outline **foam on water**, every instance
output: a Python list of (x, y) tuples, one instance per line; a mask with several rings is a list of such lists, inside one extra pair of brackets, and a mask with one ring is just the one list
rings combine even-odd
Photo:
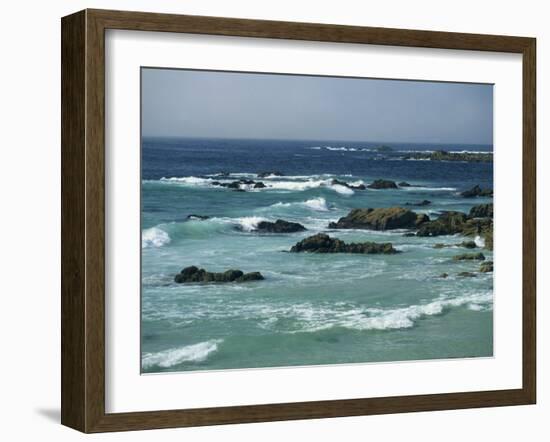
[(329, 210), (326, 200), (322, 196), (317, 198), (313, 198), (302, 202), (288, 203), (279, 202), (272, 205), (271, 207), (287, 207), (300, 206), (308, 208), (312, 210), (317, 211), (325, 212)]
[(142, 356), (142, 367), (145, 369), (157, 366), (163, 368), (167, 368), (186, 362), (200, 362), (206, 360), (211, 353), (217, 351), (219, 344), (224, 340), (218, 339), (203, 342), (196, 344), (170, 349), (154, 353), (144, 353)]
[(171, 238), (167, 232), (158, 227), (151, 227), (153, 228), (146, 229), (142, 231), (142, 248), (157, 247), (161, 247), (171, 242)]

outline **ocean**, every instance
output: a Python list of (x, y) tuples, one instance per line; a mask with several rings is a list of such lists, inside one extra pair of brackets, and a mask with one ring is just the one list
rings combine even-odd
[[(431, 205), (409, 208), (435, 218), (444, 210), (468, 211), (476, 204), (492, 202), (489, 197), (463, 198), (458, 193), (477, 184), (484, 188), (493, 188), (493, 164), (400, 159), (407, 152), (434, 150), (492, 152), (492, 146), (411, 144), (370, 142), (146, 138), (142, 140), (142, 211), (141, 368), (144, 373), (383, 362), (434, 359), (488, 357), (493, 355), (493, 273), (480, 273), (470, 279), (456, 276), (462, 271), (476, 272), (480, 262), (455, 262), (451, 257), (466, 250), (455, 247), (433, 248), (436, 243), (459, 244), (464, 236), (407, 237), (404, 231), (328, 230), (328, 223), (346, 215), (353, 208), (402, 206), (428, 199)], [(287, 253), (300, 240), (321, 231), (347, 242), (391, 242), (401, 253), (393, 255), (323, 254)], [(175, 284), (174, 277), (181, 269), (194, 265), (216, 273), (235, 268), (246, 272), (260, 271), (265, 280), (242, 283), (208, 284)], [(284, 234), (256, 233), (255, 228), (260, 221), (280, 219), (303, 224), (307, 231)], [(355, 190), (331, 182), (335, 179), (356, 185), (380, 178), (407, 182), (417, 187), (377, 190)], [(239, 192), (212, 184), (242, 179), (262, 181), (267, 187)], [(283, 176), (256, 177), (260, 172), (282, 172)], [(189, 215), (209, 216), (208, 220), (188, 219)], [(493, 260), (492, 251), (482, 250), (488, 260)], [(389, 148), (378, 152), (381, 143)]]

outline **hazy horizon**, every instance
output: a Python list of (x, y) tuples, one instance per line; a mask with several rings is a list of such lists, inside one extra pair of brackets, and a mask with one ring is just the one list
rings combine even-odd
[(384, 143), (484, 145), (493, 145), (493, 85), (342, 77), (147, 68), (142, 68), (142, 134), (144, 138), (266, 139), (277, 140)]

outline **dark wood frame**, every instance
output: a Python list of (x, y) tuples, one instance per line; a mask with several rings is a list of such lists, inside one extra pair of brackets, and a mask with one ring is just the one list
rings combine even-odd
[[(533, 38), (286, 22), (100, 10), (86, 10), (62, 18), (62, 337), (62, 396), (61, 423), (84, 432), (99, 432), (300, 419), (530, 404), (536, 401), (536, 96), (536, 40)], [(383, 45), (519, 53), (523, 58), (523, 383), (520, 389), (308, 402), (107, 414), (105, 410), (105, 225), (105, 83), (105, 29), (153, 31)]]

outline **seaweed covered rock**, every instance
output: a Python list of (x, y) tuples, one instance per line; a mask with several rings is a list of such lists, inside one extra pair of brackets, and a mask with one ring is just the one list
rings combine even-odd
[(259, 272), (244, 273), (240, 270), (231, 269), (220, 273), (209, 272), (204, 269), (200, 269), (195, 266), (191, 266), (185, 268), (175, 276), (174, 281), (177, 283), (214, 283), (237, 282), (245, 282), (265, 279)]
[(373, 242), (355, 243), (346, 243), (340, 239), (332, 238), (325, 234), (320, 233), (313, 236), (308, 237), (294, 245), (290, 251), (296, 253), (300, 252), (321, 253), (348, 253), (371, 254), (394, 254), (398, 252), (391, 243), (377, 243)]
[(454, 261), (475, 260), (485, 260), (485, 256), (480, 252), (476, 253), (466, 253), (454, 256), (453, 259)]
[(471, 208), (469, 214), (470, 217), (475, 218), (493, 218), (493, 203), (489, 203), (487, 204), (483, 204), (477, 205)]
[(491, 189), (482, 189), (479, 185), (475, 185), (474, 187), (465, 191), (461, 192), (461, 196), (466, 198), (481, 197), (492, 197), (493, 195), (493, 190)]
[(373, 189), (398, 189), (397, 185), (394, 181), (381, 179), (378, 179), (373, 182), (367, 186), (368, 188)]
[(404, 228), (414, 228), (430, 219), (426, 215), (422, 215), (420, 219), (416, 213), (410, 210), (399, 207), (392, 207), (388, 208), (368, 208), (362, 209), (360, 208), (351, 210), (347, 216), (341, 218), (336, 222), (331, 222), (328, 228), (341, 229), (361, 229), (384, 230)]
[(303, 231), (307, 229), (304, 226), (298, 223), (278, 219), (274, 222), (266, 221), (262, 221), (257, 224), (256, 231), (260, 232), (269, 233), (289, 233)]

